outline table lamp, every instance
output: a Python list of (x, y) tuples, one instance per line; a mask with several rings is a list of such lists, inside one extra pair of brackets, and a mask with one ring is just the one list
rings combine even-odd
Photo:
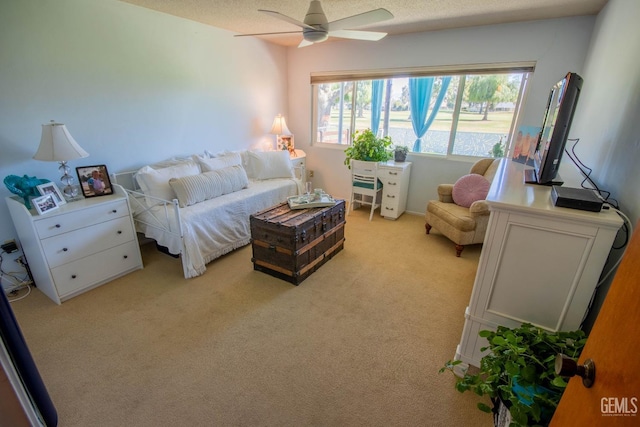
[(280, 150), (284, 149), (283, 144), (281, 137), (283, 135), (290, 135), (291, 133), (287, 127), (285, 119), (280, 113), (275, 117), (270, 133), (276, 135), (276, 149)]
[(59, 169), (63, 174), (60, 179), (64, 185), (63, 192), (66, 198), (71, 199), (75, 198), (78, 194), (78, 189), (72, 186), (74, 179), (69, 173), (69, 168), (66, 161), (87, 157), (90, 155), (83, 149), (79, 145), (70, 134), (65, 125), (52, 120), (50, 123), (42, 125), (42, 134), (39, 147), (32, 159), (44, 161), (58, 161), (60, 164)]

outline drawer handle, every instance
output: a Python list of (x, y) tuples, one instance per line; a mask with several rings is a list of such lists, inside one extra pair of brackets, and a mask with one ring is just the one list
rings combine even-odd
[(116, 212), (117, 214), (117, 210), (115, 209), (114, 208), (111, 212), (115, 214)]
[(386, 211), (387, 210), (393, 211), (395, 209), (393, 208), (385, 207)]
[(395, 195), (391, 195), (387, 194), (387, 198), (395, 198)]
[(74, 273), (71, 277), (72, 279), (76, 279), (77, 277)]
[(389, 181), (388, 184), (390, 185), (394, 185), (394, 186), (398, 184), (395, 182)]
[(392, 175), (398, 175), (398, 172), (391, 172), (390, 170), (389, 174)]
[(122, 232), (123, 231), (119, 230), (118, 229), (117, 234), (121, 235), (119, 234), (122, 234)]
[(61, 250), (64, 252), (68, 251), (68, 248), (65, 247)]
[(61, 228), (61, 225), (59, 224), (55, 224), (55, 228)]
[(128, 259), (128, 255), (124, 255), (123, 257), (124, 259)]

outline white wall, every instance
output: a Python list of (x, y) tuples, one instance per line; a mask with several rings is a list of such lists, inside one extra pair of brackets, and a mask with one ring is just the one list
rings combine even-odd
[[(537, 64), (523, 112), (523, 125), (540, 126), (550, 87), (569, 71), (582, 72), (595, 17), (572, 18), (529, 22), (394, 36), (388, 36), (379, 42), (338, 41), (325, 43), (303, 48), (289, 48), (288, 55), (290, 116), (288, 121), (291, 131), (295, 134), (296, 146), (307, 151), (309, 168), (315, 170), (314, 186), (323, 188), (332, 194), (347, 197), (350, 191), (348, 170), (343, 164), (344, 156), (343, 149), (332, 149), (310, 146), (311, 98), (309, 79), (311, 72), (444, 65), (523, 61), (536, 61)], [(412, 167), (408, 211), (424, 213), (428, 199), (437, 198), (436, 185), (443, 182), (451, 182), (469, 171), (469, 162), (442, 159), (434, 156), (409, 154), (408, 160), (413, 162)]]
[[(106, 164), (110, 172), (127, 170), (175, 155), (202, 152), (205, 148), (215, 151), (273, 143), (273, 136), (268, 134), (274, 115), (287, 112), (287, 82), (286, 49), (251, 38), (235, 38), (229, 32), (113, 0), (24, 0), (0, 2), (0, 177), (28, 175), (58, 181), (57, 164), (32, 160), (40, 142), (41, 125), (52, 119), (65, 123), (76, 140), (91, 156), (87, 158), (69, 163), (72, 168), (83, 165)], [(0, 243), (16, 236), (4, 199), (10, 193), (3, 184), (0, 189)]]
[[(571, 136), (580, 138), (576, 151), (581, 160), (593, 170), (592, 178), (600, 188), (610, 191), (612, 197), (618, 200), (621, 209), (630, 219), (635, 228), (640, 218), (640, 114), (640, 60), (638, 56), (640, 49), (640, 2), (636, 0), (610, 0), (598, 17), (583, 72), (584, 86), (572, 126)], [(587, 320), (587, 327), (591, 326), (607, 293), (613, 274), (602, 285), (597, 295), (591, 315)], [(610, 259), (604, 270), (609, 271), (614, 263), (622, 256), (623, 250), (613, 250)], [(624, 242), (623, 233), (619, 233), (618, 246)], [(563, 160), (562, 167), (572, 166), (567, 161)]]
[(598, 17), (583, 74), (584, 85), (571, 130), (572, 136), (581, 138), (576, 150), (582, 161), (594, 169), (592, 177), (600, 187), (612, 191), (612, 196), (618, 200), (623, 211), (636, 221), (640, 216), (640, 200), (638, 186), (640, 182), (640, 120), (640, 35), (640, 3), (636, 0), (610, 0)]

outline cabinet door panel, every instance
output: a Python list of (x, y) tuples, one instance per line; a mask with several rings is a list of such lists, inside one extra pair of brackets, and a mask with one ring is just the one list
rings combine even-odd
[(582, 269), (588, 257), (592, 242), (590, 236), (578, 235), (559, 231), (516, 224), (510, 224), (500, 255), (486, 307), (487, 312), (500, 318), (506, 318), (520, 322), (528, 321), (551, 330), (559, 330), (565, 318), (567, 307), (573, 296)]

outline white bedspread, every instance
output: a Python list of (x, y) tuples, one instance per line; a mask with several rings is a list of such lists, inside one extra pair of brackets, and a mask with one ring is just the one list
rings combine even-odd
[[(194, 277), (204, 273), (207, 263), (233, 250), (250, 243), (250, 233), (249, 218), (251, 214), (286, 201), (287, 197), (298, 194), (299, 184), (295, 179), (272, 179), (261, 181), (250, 181), (249, 186), (245, 189), (186, 207), (180, 209), (183, 230), (184, 250), (182, 254), (185, 267), (185, 277)], [(137, 220), (138, 231), (155, 240), (159, 245), (167, 247), (171, 254), (181, 254), (182, 244), (179, 235), (169, 233), (157, 227), (149, 227)], [(151, 222), (151, 213), (138, 214), (141, 220)], [(170, 222), (175, 224), (175, 214), (169, 210)], [(156, 215), (160, 215), (161, 206), (152, 209)]]

